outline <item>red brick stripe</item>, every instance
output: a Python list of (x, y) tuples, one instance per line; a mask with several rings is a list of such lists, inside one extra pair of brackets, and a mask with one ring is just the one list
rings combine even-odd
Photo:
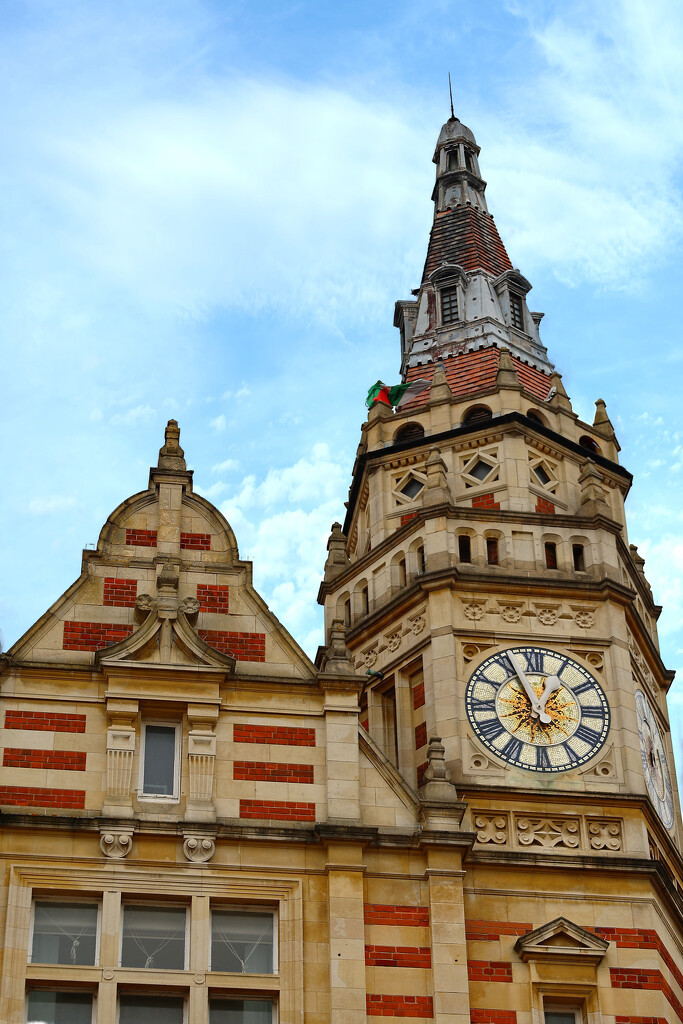
[(425, 695), (424, 682), (420, 682), (413, 687), (413, 706), (414, 710), (417, 710), (425, 704)]
[(679, 1020), (683, 1021), (683, 1004), (674, 992), (670, 985), (659, 970), (645, 970), (634, 968), (610, 968), (610, 980), (613, 988), (659, 990), (663, 993), (678, 1016)]
[(475, 941), (493, 941), (499, 939), (501, 935), (511, 935), (518, 936), (526, 934), (532, 930), (532, 924), (528, 923), (469, 920), (465, 924), (466, 939)]
[(430, 762), (426, 761), (417, 766), (417, 785), (419, 789), (424, 783), (424, 775)]
[(104, 591), (103, 602), (104, 606), (134, 607), (137, 594), (137, 579), (122, 579), (109, 577), (104, 579)]
[(550, 514), (555, 514), (555, 507), (554, 503), (541, 497), (538, 496), (535, 510), (537, 513)]
[(467, 960), (468, 972), (469, 981), (502, 982), (508, 983), (512, 982), (512, 975), (511, 962), (504, 962), (480, 960)]
[(409, 996), (374, 994), (366, 994), (366, 1015), (379, 1016), (433, 1018), (433, 998), (428, 996)]
[(52, 789), (36, 787), (4, 786), (0, 787), (0, 805), (26, 806), (83, 809), (85, 805), (85, 792), (80, 790), (62, 789)]
[(470, 1011), (470, 1018), (471, 1024), (516, 1024), (517, 1019), (515, 1010), (497, 1010), (478, 1008), (472, 1008)]
[(233, 741), (247, 743), (262, 743), (272, 745), (315, 746), (315, 730), (311, 728), (304, 728), (280, 726), (271, 726), (247, 724), (234, 724), (233, 729)]
[(472, 507), (475, 508), (500, 509), (500, 503), (494, 500), (494, 492), (482, 494), (472, 498)]
[(200, 611), (212, 613), (216, 613), (227, 614), (229, 609), (229, 586), (225, 585), (213, 585), (197, 584), (197, 597), (200, 607)]
[(417, 517), (418, 513), (414, 511), (408, 513), (402, 514), (400, 518), (400, 525), (402, 526), (409, 522)]
[(18, 711), (8, 710), (5, 714), (5, 728), (10, 729), (80, 733), (84, 733), (86, 725), (86, 716), (82, 715), (46, 712)]
[(364, 904), (364, 924), (425, 927), (429, 927), (429, 907), (417, 906), (370, 904)]
[(615, 1017), (615, 1024), (668, 1024), (665, 1018), (657, 1017), (627, 1016), (618, 1016)]
[(157, 543), (157, 531), (153, 530), (133, 528), (126, 528), (126, 545), (133, 546), (139, 546), (156, 547)]
[(240, 800), (240, 809), (239, 814), (240, 818), (275, 820), (292, 821), (315, 821), (315, 803), (280, 801)]
[(615, 942), (618, 947), (627, 948), (656, 949), (664, 962), (673, 975), (679, 986), (683, 989), (683, 975), (656, 931), (652, 929), (638, 929), (603, 927), (596, 927), (595, 932), (606, 940)]
[(86, 752), (16, 748), (5, 748), (3, 758), (3, 766), (8, 767), (31, 768), (48, 768), (60, 770), (84, 771), (86, 767)]
[(245, 781), (290, 782), (308, 784), (314, 784), (314, 769), (312, 765), (247, 761), (235, 761), (233, 767), (233, 779)]
[(197, 634), (210, 646), (217, 650), (235, 657), (237, 661), (265, 662), (265, 634), (210, 630), (199, 629)]
[(181, 549), (203, 550), (210, 550), (211, 546), (211, 534), (191, 533), (181, 532), (180, 539), (180, 545)]
[(416, 726), (414, 731), (415, 733), (415, 748), (419, 749), (427, 743), (427, 730), (426, 723), (423, 722)]
[(365, 945), (365, 961), (367, 966), (397, 967), (412, 968), (431, 968), (431, 952), (430, 947), (395, 946)]
[(102, 649), (126, 639), (133, 631), (133, 627), (108, 623), (64, 621), (63, 650), (94, 651)]

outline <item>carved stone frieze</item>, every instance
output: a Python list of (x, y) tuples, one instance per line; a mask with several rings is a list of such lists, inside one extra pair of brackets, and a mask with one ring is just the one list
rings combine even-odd
[(522, 610), (521, 606), (509, 604), (502, 606), (500, 614), (504, 621), (510, 623), (515, 623), (519, 621), (522, 615)]
[(483, 602), (475, 602), (473, 601), (464, 606), (464, 614), (470, 621), (479, 621), (483, 616), (485, 608)]
[(101, 828), (100, 845), (100, 849), (105, 856), (111, 859), (123, 859), (129, 854), (132, 847), (132, 838), (134, 830), (133, 826), (115, 825)]
[(532, 847), (540, 847), (546, 850), (573, 851), (584, 853), (601, 852), (620, 852), (624, 850), (623, 821), (614, 817), (610, 819), (578, 815), (573, 816), (557, 815), (544, 816), (514, 815), (511, 829), (508, 813), (473, 810), (473, 820), (478, 844), (506, 846), (510, 848), (525, 849)]
[(592, 611), (585, 609), (575, 611), (574, 620), (579, 628), (589, 628), (593, 627), (595, 621), (595, 617)]
[(477, 834), (477, 842), (484, 844), (507, 845), (509, 841), (509, 826), (507, 814), (495, 814), (479, 812), (475, 812), (473, 816), (474, 824)]
[(524, 846), (538, 845), (551, 848), (562, 846), (571, 849), (577, 848), (580, 844), (580, 818), (545, 818), (517, 817), (515, 823), (517, 841)]
[(389, 636), (388, 641), (388, 647), (389, 651), (394, 652), (399, 648), (401, 641), (401, 633), (400, 629), (394, 632)]
[(193, 831), (185, 830), (183, 833), (183, 853), (187, 860), (192, 863), (206, 863), (212, 858), (215, 852), (215, 833), (203, 831)]
[(617, 820), (588, 819), (588, 828), (589, 844), (592, 850), (603, 850), (620, 851), (622, 848), (622, 831), (621, 822)]

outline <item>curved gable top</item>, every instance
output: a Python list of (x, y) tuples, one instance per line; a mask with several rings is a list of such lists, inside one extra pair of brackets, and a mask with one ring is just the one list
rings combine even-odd
[(139, 650), (152, 620), (172, 623), (171, 632), (160, 632), (154, 662), (177, 666), (202, 663), (211, 668), (235, 666), (235, 675), (281, 675), (309, 678), (316, 674), (313, 665), (252, 587), (252, 563), (240, 560), (236, 538), (227, 520), (215, 506), (193, 491), (192, 471), (186, 468), (177, 421), (169, 420), (157, 465), (150, 470), (148, 489), (126, 499), (111, 513), (100, 533), (96, 549), (84, 551), (81, 576), (8, 653), (12, 661), (95, 666), (111, 660), (102, 653), (113, 647), (112, 656)]

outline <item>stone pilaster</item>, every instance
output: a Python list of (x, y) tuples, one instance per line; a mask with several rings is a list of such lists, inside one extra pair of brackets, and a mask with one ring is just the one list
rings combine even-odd
[(216, 742), (215, 727), (219, 713), (219, 707), (199, 705), (189, 705), (188, 710), (189, 731), (188, 744), (189, 792), (185, 817), (189, 821), (215, 821), (216, 813), (213, 797), (214, 775), (216, 752)]
[(138, 701), (110, 698), (107, 702), (108, 729), (107, 734), (107, 751), (106, 794), (102, 812), (103, 816), (128, 818), (133, 816), (132, 795), (132, 775), (136, 741), (136, 721), (138, 713)]

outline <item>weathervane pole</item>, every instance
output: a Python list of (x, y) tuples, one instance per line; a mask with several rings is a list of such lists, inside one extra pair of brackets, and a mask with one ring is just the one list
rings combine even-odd
[(454, 112), (453, 104), (452, 89), (450, 71), (448, 74), (449, 83), (450, 105), (451, 113), (451, 117), (453, 118), (455, 117)]

